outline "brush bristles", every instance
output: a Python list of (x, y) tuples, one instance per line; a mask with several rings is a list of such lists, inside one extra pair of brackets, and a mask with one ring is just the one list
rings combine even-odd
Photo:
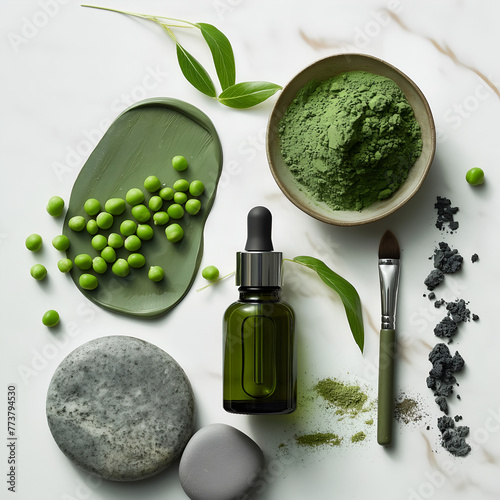
[(382, 237), (380, 242), (378, 255), (379, 259), (400, 259), (400, 249), (399, 244), (396, 238), (393, 233), (389, 230), (387, 230)]

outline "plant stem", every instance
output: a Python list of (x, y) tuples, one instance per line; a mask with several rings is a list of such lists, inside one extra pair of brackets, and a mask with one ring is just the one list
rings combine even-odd
[(196, 290), (196, 292), (199, 292), (207, 288), (224, 279), (230, 276), (235, 274), (235, 271), (232, 272), (224, 276), (220, 277), (212, 282)]

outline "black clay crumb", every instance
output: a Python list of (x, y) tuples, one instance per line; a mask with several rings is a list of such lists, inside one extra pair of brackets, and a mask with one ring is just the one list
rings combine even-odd
[(471, 256), (471, 260), (473, 264), (474, 263), (478, 261), (479, 259), (479, 257), (477, 253), (475, 253)]
[(479, 320), (479, 316), (476, 314), (472, 314), (472, 319), (473, 321), (477, 321)]
[(457, 230), (459, 226), (458, 222), (454, 220), (454, 215), (458, 212), (459, 208), (451, 206), (451, 201), (444, 197), (437, 196), (437, 200), (434, 206), (437, 210), (437, 216), (436, 227), (441, 230), (443, 229), (445, 225), (448, 225), (449, 229), (453, 231)]
[(444, 275), (442, 271), (438, 269), (433, 269), (425, 279), (424, 282), (428, 290), (432, 290), (436, 287), (441, 283), (442, 283), (444, 279)]
[(428, 299), (430, 300), (434, 300), (436, 296), (434, 292), (432, 292), (428, 294)]
[(442, 446), (455, 456), (466, 456), (472, 449), (465, 439), (469, 433), (469, 427), (465, 426), (459, 426), (455, 427), (455, 423), (453, 418), (446, 416), (438, 417), (438, 427), (441, 433), (442, 443), (441, 441)]
[(458, 422), (464, 418), (460, 415), (456, 415), (454, 418), (455, 422)]
[(433, 259), (434, 257), (434, 267), (439, 270), (443, 273), (447, 274), (456, 272), (460, 270), (463, 262), (463, 258), (456, 249), (451, 249), (448, 244), (444, 242), (439, 242), (439, 248), (435, 249)]

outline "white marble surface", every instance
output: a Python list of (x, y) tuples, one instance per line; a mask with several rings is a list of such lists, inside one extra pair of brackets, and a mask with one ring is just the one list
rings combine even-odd
[[(498, 159), (500, 72), (497, 62), (499, 3), (492, 1), (317, 1), (232, 0), (160, 1), (109, 0), (102, 5), (216, 24), (233, 43), (239, 80), (269, 80), (283, 85), (305, 66), (325, 56), (351, 50), (376, 55), (401, 69), (419, 85), (432, 107), (439, 135), (434, 165), (420, 192), (402, 209), (385, 220), (360, 228), (329, 227), (304, 215), (282, 195), (269, 173), (265, 152), (265, 128), (273, 100), (246, 112), (228, 109), (198, 93), (185, 82), (177, 66), (171, 40), (156, 26), (120, 15), (81, 8), (77, 2), (65, 0), (5, 0), (0, 4), (2, 117), (0, 121), (1, 183), (2, 187), (0, 235), (2, 298), (1, 426), (4, 452), (0, 455), (1, 497), (7, 497), (7, 385), (17, 385), (17, 495), (18, 499), (184, 499), (175, 468), (147, 482), (130, 484), (101, 483), (74, 467), (55, 446), (45, 422), (45, 394), (54, 369), (69, 352), (90, 339), (112, 334), (134, 335), (162, 347), (182, 365), (191, 380), (197, 401), (198, 426), (219, 422), (228, 423), (251, 435), (263, 448), (268, 463), (257, 499), (339, 498), (492, 500), (500, 497), (500, 396), (497, 386), (500, 343), (496, 321), (499, 268), (497, 253), (500, 204), (495, 193), (500, 182)], [(234, 270), (234, 255), (245, 243), (245, 217), (252, 205), (265, 204), (274, 214), (274, 245), (289, 257), (306, 254), (321, 258), (358, 288), (364, 307), (366, 349), (362, 357), (352, 339), (339, 300), (314, 278), (287, 265), (285, 293), (298, 318), (300, 399), (302, 403), (316, 381), (327, 376), (362, 385), (375, 398), (378, 341), (379, 291), (376, 258), (380, 236), (389, 227), (397, 236), (403, 253), (398, 326), (401, 350), (397, 368), (397, 389), (420, 400), (425, 416), (420, 422), (396, 425), (394, 448), (387, 450), (376, 445), (375, 430), (355, 420), (340, 421), (317, 402), (302, 405), (296, 414), (286, 417), (248, 417), (225, 414), (221, 405), (221, 320), (224, 310), (238, 295), (231, 279), (197, 294), (195, 289), (205, 284), (200, 275), (185, 300), (166, 316), (154, 321), (143, 321), (109, 313), (90, 304), (67, 277), (54, 270), (55, 252), (47, 245), (39, 260), (52, 267), (46, 283), (33, 282), (28, 270), (36, 258), (24, 249), (25, 236), (38, 231), (48, 240), (60, 230), (60, 222), (45, 216), (46, 199), (57, 193), (67, 200), (80, 167), (111, 121), (129, 104), (153, 95), (180, 98), (200, 107), (214, 122), (224, 146), (224, 169), (216, 200), (205, 230), (205, 250), (202, 265), (215, 264), (225, 273)], [(463, 272), (448, 279), (442, 293), (445, 299), (465, 298), (481, 321), (464, 324), (454, 344), (466, 360), (467, 370), (459, 375), (461, 401), (453, 400), (451, 414), (463, 414), (462, 424), (470, 426), (472, 451), (469, 457), (456, 460), (440, 447), (436, 419), (440, 414), (425, 383), (430, 348), (437, 342), (432, 329), (442, 316), (422, 294), (434, 245), (443, 238), (466, 258)], [(294, 434), (326, 428), (344, 437), (343, 446), (310, 451), (293, 445)], [(443, 236), (435, 227), (435, 196), (447, 196), (460, 208), (458, 232)], [(463, 179), (468, 168), (482, 166), (488, 178), (484, 187), (472, 188)], [(41, 325), (41, 313), (54, 306), (62, 315), (61, 327), (54, 332)], [(210, 58), (197, 37), (185, 33), (184, 41), (208, 66)], [(355, 445), (347, 443), (354, 430), (365, 429), (368, 439)], [(481, 257), (477, 264), (469, 262), (474, 251)], [(277, 446), (288, 442), (288, 454)]]

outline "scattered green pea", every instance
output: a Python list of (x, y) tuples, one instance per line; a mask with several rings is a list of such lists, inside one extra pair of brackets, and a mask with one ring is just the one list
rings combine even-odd
[(63, 258), (65, 259), (60, 259), (57, 264), (59, 271), (63, 273), (68, 273), (73, 267), (73, 262), (68, 258)]
[(130, 267), (135, 268), (140, 268), (144, 266), (146, 261), (144, 256), (142, 254), (138, 253), (132, 253), (128, 256), (127, 261)]
[(155, 225), (164, 225), (168, 223), (170, 219), (169, 214), (168, 216), (167, 212), (162, 211), (160, 212), (156, 212), (153, 216), (153, 220)]
[(134, 206), (139, 204), (143, 202), (145, 198), (144, 193), (138, 188), (131, 188), (126, 194), (126, 201), (129, 205)]
[(185, 204), (188, 198), (187, 194), (184, 192), (176, 192), (174, 195), (174, 202), (178, 204)]
[(115, 233), (111, 233), (108, 237), (108, 238), (107, 242), (109, 246), (116, 249), (119, 248), (123, 247), (124, 241), (123, 243), (123, 239), (119, 234)]
[(74, 263), (79, 269), (83, 270), (87, 270), (91, 268), (92, 266), (92, 258), (90, 255), (86, 254), (77, 254), (74, 259)]
[(137, 223), (134, 221), (130, 220), (126, 220), (121, 223), (120, 227), (120, 231), (124, 237), (129, 236), (135, 233), (137, 228)]
[(175, 223), (170, 225), (165, 229), (165, 231), (167, 239), (171, 242), (176, 242), (180, 241), (183, 237), (184, 236), (184, 232), (182, 228), (179, 224)]
[(69, 248), (70, 244), (70, 241), (67, 236), (63, 235), (58, 235), (52, 239), (52, 244), (55, 249), (61, 251), (65, 251)]
[(157, 176), (151, 175), (144, 180), (144, 186), (149, 192), (153, 192), (158, 191), (161, 187), (161, 183)]
[(121, 198), (112, 198), (108, 200), (107, 200), (105, 204), (105, 211), (115, 216), (117, 215), (121, 215), (125, 210), (126, 205), (124, 200)]
[(150, 240), (152, 239), (154, 234), (153, 229), (150, 225), (144, 224), (139, 224), (137, 228), (137, 232), (136, 233), (139, 238), (144, 241)]
[(87, 231), (90, 235), (94, 235), (98, 233), (99, 228), (97, 224), (96, 220), (92, 219), (88, 221), (86, 227)]
[(104, 229), (108, 229), (113, 225), (114, 219), (113, 215), (109, 213), (105, 212), (100, 212), (102, 213), (99, 213), (96, 219), (97, 224), (99, 228)]
[(53, 310), (49, 310), (44, 313), (42, 317), (42, 321), (43, 325), (49, 327), (53, 327), (57, 325), (59, 323), (60, 317), (57, 311)]
[(179, 204), (174, 203), (168, 207), (167, 212), (170, 218), (175, 219), (179, 219), (183, 217), (184, 213), (184, 208)]
[(99, 256), (95, 256), (92, 262), (92, 267), (94, 271), (100, 274), (104, 274), (107, 270), (108, 266), (107, 267), (107, 262), (101, 257)]
[(112, 267), (112, 272), (116, 275), (122, 277), (126, 277), (129, 273), (129, 266), (128, 261), (122, 258), (118, 258)]
[(41, 264), (36, 264), (31, 267), (30, 272), (31, 275), (34, 279), (39, 281), (44, 279), (47, 275), (47, 269)]
[(142, 244), (141, 240), (138, 236), (134, 235), (129, 235), (125, 240), (124, 244), (125, 248), (129, 251), (134, 252), (140, 249)]
[(25, 243), (26, 248), (31, 251), (35, 252), (39, 250), (42, 246), (43, 241), (41, 236), (39, 234), (33, 233), (26, 238)]
[(179, 179), (173, 183), (173, 189), (176, 191), (184, 192), (188, 191), (190, 183), (185, 179)]
[(466, 174), (466, 180), (469, 184), (474, 186), (479, 185), (484, 183), (484, 171), (479, 167), (474, 167), (470, 169), (469, 169)]
[(98, 285), (98, 281), (97, 277), (91, 274), (85, 273), (79, 276), (79, 283), (80, 287), (86, 290), (94, 290)]
[(49, 214), (50, 215), (54, 217), (58, 217), (63, 213), (64, 205), (64, 201), (61, 197), (57, 196), (52, 196), (49, 200), (47, 204), (46, 209)]
[(116, 253), (115, 249), (109, 246), (106, 246), (101, 252), (101, 257), (108, 263), (113, 263), (116, 259)]
[(164, 271), (162, 267), (158, 266), (151, 266), (148, 272), (148, 278), (152, 281), (157, 282), (161, 281), (164, 277)]
[(145, 222), (149, 220), (151, 216), (151, 214), (149, 210), (145, 205), (141, 204), (137, 205), (132, 208), (132, 214), (137, 221), (141, 222)]
[(97, 199), (93, 198), (89, 198), (84, 204), (84, 209), (87, 214), (91, 216), (97, 215), (100, 211), (101, 209), (101, 205), (100, 203)]
[(185, 157), (178, 155), (179, 156), (174, 156), (172, 159), (172, 165), (174, 169), (178, 171), (182, 171), (186, 169), (188, 167), (188, 163)]
[(85, 228), (86, 224), (85, 218), (82, 216), (73, 216), (75, 217), (70, 218), (68, 222), (68, 227), (74, 231), (79, 232), (83, 230)]
[(161, 209), (163, 204), (163, 199), (159, 196), (154, 196), (150, 198), (148, 205), (150, 210), (155, 211), (155, 212)]
[(204, 183), (199, 180), (195, 180), (190, 183), (189, 188), (189, 193), (193, 196), (200, 196), (204, 191)]
[(159, 192), (159, 195), (163, 200), (168, 201), (172, 200), (174, 195), (174, 191), (173, 189), (169, 187), (164, 187), (166, 188), (162, 188)]
[(91, 244), (92, 246), (95, 250), (100, 251), (104, 249), (107, 245), (107, 239), (104, 235), (100, 234), (98, 234), (92, 237)]
[(211, 265), (206, 267), (202, 270), (202, 277), (209, 281), (215, 281), (219, 276), (219, 271), (217, 267)]
[(201, 204), (200, 200), (196, 199), (190, 199), (185, 203), (185, 208), (186, 212), (191, 215), (195, 215), (199, 212), (201, 208)]

